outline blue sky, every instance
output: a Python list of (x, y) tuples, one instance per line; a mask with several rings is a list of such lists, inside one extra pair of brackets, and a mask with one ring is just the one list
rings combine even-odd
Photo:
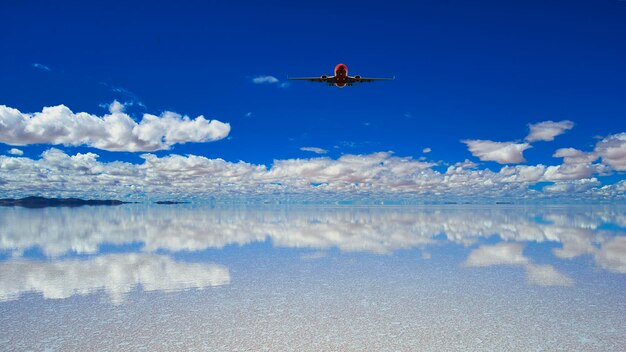
[[(334, 160), (346, 154), (362, 155), (391, 151), (398, 157), (427, 158), (436, 172), (445, 172), (449, 165), (469, 159), (480, 169), (501, 170), (503, 163), (479, 159), (461, 140), (485, 140), (523, 144), (530, 125), (544, 121), (571, 121), (575, 125), (549, 141), (538, 141), (522, 152), (525, 161), (505, 164), (520, 165), (560, 165), (563, 159), (552, 156), (562, 147), (592, 152), (601, 139), (626, 131), (626, 1), (432, 2), (426, 1), (367, 4), (360, 2), (318, 2), (307, 4), (288, 2), (153, 2), (148, 8), (144, 3), (108, 2), (96, 5), (79, 2), (22, 1), (1, 3), (0, 39), (4, 47), (0, 62), (0, 103), (23, 113), (41, 112), (43, 107), (63, 104), (76, 113), (85, 112), (101, 117), (109, 113), (107, 106), (115, 100), (125, 105), (125, 112), (138, 123), (144, 113), (159, 115), (168, 110), (194, 118), (199, 115), (231, 124), (228, 136), (212, 142), (171, 144), (167, 150), (150, 151), (158, 156), (193, 155), (271, 166), (274, 160), (318, 157), (301, 147), (317, 147), (328, 151), (324, 156)], [(39, 159), (42, 152), (54, 147), (69, 155), (91, 152), (99, 155), (98, 162), (142, 163), (141, 152), (110, 151), (77, 144), (38, 143), (18, 146), (24, 158)], [(348, 65), (350, 74), (369, 76), (396, 76), (396, 80), (340, 89), (307, 82), (286, 82), (286, 77), (328, 75), (339, 61)], [(605, 163), (600, 155), (593, 163), (609, 165), (607, 169), (577, 179), (595, 178), (604, 186), (624, 181), (622, 159)], [(279, 79), (277, 83), (253, 84), (253, 78), (269, 75)], [(0, 153), (5, 154), (17, 143), (0, 144)], [(16, 190), (5, 176), (5, 192)], [(612, 154), (623, 152), (621, 143)], [(433, 150), (425, 156), (424, 147)]]

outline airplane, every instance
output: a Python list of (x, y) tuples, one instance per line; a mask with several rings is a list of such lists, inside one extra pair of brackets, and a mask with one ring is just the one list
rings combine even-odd
[(319, 77), (305, 77), (287, 78), (290, 80), (303, 80), (307, 81), (316, 82), (326, 83), (330, 86), (335, 86), (341, 88), (347, 86), (351, 86), (355, 83), (379, 81), (384, 80), (394, 80), (396, 77), (388, 78), (378, 78), (362, 77), (358, 75), (352, 76), (348, 76), (348, 69), (345, 64), (339, 63), (341, 64), (337, 64), (334, 70), (334, 76), (329, 76), (323, 75)]

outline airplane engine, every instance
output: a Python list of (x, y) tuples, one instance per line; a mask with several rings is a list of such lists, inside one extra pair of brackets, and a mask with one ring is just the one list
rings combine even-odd
[(361, 80), (361, 76), (357, 75), (355, 76), (354, 77), (354, 78), (356, 81), (360, 81)]
[(328, 77), (329, 76), (323, 75), (320, 77), (321, 81), (326, 81)]

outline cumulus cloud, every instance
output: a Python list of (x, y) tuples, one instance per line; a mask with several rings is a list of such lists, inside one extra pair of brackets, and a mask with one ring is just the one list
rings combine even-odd
[(263, 75), (261, 76), (257, 76), (252, 79), (252, 82), (256, 84), (274, 84), (279, 82), (279, 78), (278, 80), (276, 77), (269, 75)]
[(423, 148), (422, 152), (425, 153), (429, 153), (433, 150), (432, 149), (427, 147), (428, 148)]
[(593, 195), (593, 197), (598, 197), (602, 199), (613, 200), (620, 200), (620, 196), (621, 197), (626, 194), (626, 180), (622, 180), (616, 183), (595, 188), (589, 190), (589, 193)]
[(530, 134), (524, 139), (529, 142), (540, 141), (552, 141), (555, 137), (564, 133), (574, 127), (574, 122), (567, 120), (557, 122), (551, 121), (545, 121), (534, 124), (529, 124)]
[(503, 265), (509, 265), (520, 266), (524, 268), (526, 272), (528, 283), (543, 286), (572, 286), (573, 280), (567, 276), (559, 272), (551, 265), (538, 265), (531, 263), (530, 259), (523, 255), (524, 244), (520, 243), (500, 243), (495, 245), (483, 245), (471, 252), (463, 265), (470, 267), (481, 267)]
[(600, 164), (593, 164), (594, 161), (598, 159), (598, 156), (592, 153), (588, 153), (572, 148), (563, 148), (557, 150), (553, 156), (564, 159), (562, 164), (557, 166), (551, 166), (546, 169), (546, 179), (553, 181), (560, 180), (578, 180), (588, 178), (597, 173), (605, 172), (605, 166)]
[(494, 161), (501, 164), (518, 163), (524, 162), (523, 151), (532, 147), (527, 143), (503, 142), (496, 142), (488, 140), (463, 140), (462, 142), (466, 144), (470, 152), (481, 160), (484, 161)]
[(115, 100), (109, 107), (110, 113), (101, 117), (83, 112), (75, 113), (63, 105), (48, 107), (37, 113), (23, 113), (16, 109), (0, 105), (0, 142), (12, 145), (47, 144), (74, 146), (85, 145), (100, 149), (112, 151), (152, 151), (168, 149), (173, 145), (191, 142), (209, 142), (225, 138), (230, 133), (230, 125), (216, 120), (207, 120), (201, 115), (194, 119), (171, 112), (164, 112), (160, 116), (145, 114), (139, 124), (123, 111), (123, 105)]
[(318, 154), (326, 154), (328, 151), (325, 149), (324, 149), (317, 147), (301, 147), (300, 150), (305, 151), (312, 152)]
[(22, 156), (24, 154), (22, 150), (15, 148), (11, 148), (8, 152), (9, 154), (17, 156)]
[(597, 143), (594, 152), (595, 155), (602, 158), (602, 162), (619, 171), (626, 171), (626, 132), (611, 135)]
[(529, 124), (530, 131), (529, 135), (525, 138), (526, 143), (506, 142), (497, 142), (489, 140), (466, 140), (460, 141), (467, 145), (470, 152), (476, 157), (483, 161), (494, 161), (503, 164), (521, 163), (526, 161), (523, 156), (523, 152), (532, 147), (529, 142), (540, 141), (551, 141), (557, 136), (572, 128), (575, 124), (570, 120), (558, 121), (560, 122), (546, 121), (534, 124)]
[(132, 253), (130, 254), (112, 254), (99, 256), (88, 260), (79, 260), (37, 261), (22, 259), (13, 259), (0, 263), (0, 297), (0, 301), (15, 300), (22, 294), (29, 292), (41, 293), (45, 299), (62, 299), (77, 295), (87, 295), (103, 289), (115, 304), (123, 303), (125, 296), (139, 285), (146, 291), (174, 291), (192, 288), (200, 289), (212, 286), (226, 285), (230, 283), (229, 269), (221, 265), (177, 262), (166, 256), (153, 254)]
[(117, 113), (121, 113), (123, 112), (125, 107), (124, 104), (123, 104), (116, 100), (115, 100), (110, 104), (108, 105), (108, 109), (111, 114)]
[[(597, 142), (593, 151), (589, 152), (582, 151), (574, 148), (563, 148), (559, 149), (554, 153), (553, 157), (563, 158), (563, 163), (559, 165), (547, 167), (544, 178), (551, 181), (558, 180), (572, 180), (572, 184), (584, 182), (583, 179), (593, 180), (598, 181), (591, 177), (597, 174), (602, 175), (606, 174), (613, 170), (620, 171), (626, 171), (626, 133), (619, 133), (607, 137)], [(597, 162), (599, 158), (602, 162)]]

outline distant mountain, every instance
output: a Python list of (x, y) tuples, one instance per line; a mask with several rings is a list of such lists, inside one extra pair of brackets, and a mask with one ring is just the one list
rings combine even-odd
[(155, 204), (167, 205), (178, 204), (187, 204), (190, 202), (182, 201), (156, 201)]
[(119, 205), (129, 203), (117, 200), (85, 200), (77, 198), (51, 198), (31, 196), (19, 199), (0, 199), (0, 206), (18, 206), (30, 208), (57, 207), (76, 207), (86, 205)]

